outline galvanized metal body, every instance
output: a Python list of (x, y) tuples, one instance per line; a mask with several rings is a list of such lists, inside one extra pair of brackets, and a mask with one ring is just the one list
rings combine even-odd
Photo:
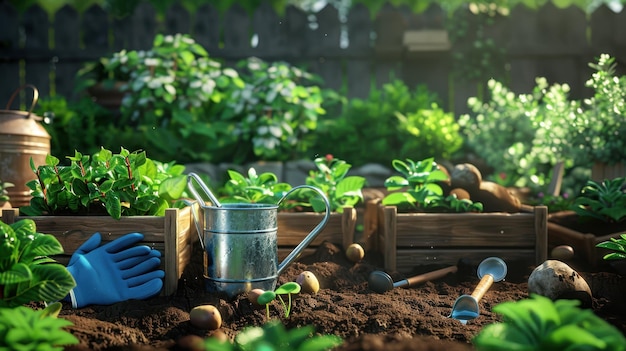
[[(275, 289), (277, 278), (283, 270), (297, 258), (303, 250), (325, 227), (330, 215), (330, 207), (326, 196), (319, 189), (306, 185), (295, 187), (286, 194), (276, 205), (252, 203), (230, 203), (220, 204), (210, 191), (196, 174), (190, 173), (188, 179), (189, 189), (200, 204), (203, 216), (194, 215), (201, 243), (204, 249), (204, 275), (207, 291), (225, 295), (230, 299), (240, 293), (259, 288), (267, 291)], [(301, 188), (310, 188), (323, 198), (326, 206), (326, 213), (320, 222), (290, 254), (280, 264), (278, 260), (277, 236), (278, 232), (277, 220), (279, 203), (294, 191)], [(192, 180), (196, 180), (215, 205), (203, 205), (204, 202), (195, 189)], [(198, 222), (202, 217), (202, 223)]]
[(230, 296), (256, 288), (267, 290), (274, 290), (278, 268), (277, 254), (277, 212), (278, 206), (272, 205), (240, 203), (241, 204), (224, 204), (220, 207), (207, 206), (203, 207), (205, 227), (203, 237), (205, 262), (204, 273), (208, 290), (214, 292), (225, 292)]

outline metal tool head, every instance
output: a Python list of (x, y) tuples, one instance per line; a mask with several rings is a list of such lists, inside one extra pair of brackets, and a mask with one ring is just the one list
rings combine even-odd
[(488, 257), (481, 262), (478, 267), (477, 274), (478, 272), (478, 277), (482, 279), (486, 274), (491, 274), (495, 282), (499, 282), (505, 278), (507, 273), (507, 266), (505, 262), (501, 259), (497, 257)]
[(368, 287), (372, 290), (378, 293), (383, 293), (390, 290), (394, 289), (394, 284), (391, 276), (383, 271), (374, 271), (370, 273), (368, 280)]
[(479, 309), (478, 302), (475, 298), (470, 295), (461, 295), (455, 302), (453, 306), (452, 311), (449, 317), (459, 320), (461, 323), (466, 324), (468, 320), (474, 319), (479, 316)]

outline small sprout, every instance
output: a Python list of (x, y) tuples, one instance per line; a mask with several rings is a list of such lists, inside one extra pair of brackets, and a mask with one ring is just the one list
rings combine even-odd
[[(292, 294), (298, 294), (301, 290), (301, 286), (294, 282), (289, 282), (280, 286), (275, 292), (284, 308), (285, 312), (285, 317), (288, 318), (291, 311), (292, 305)], [(281, 295), (286, 295), (284, 294), (288, 295), (288, 304), (285, 304), (284, 300), (282, 299)]]
[(318, 280), (314, 273), (308, 271), (304, 271), (296, 278), (296, 282), (300, 285), (303, 292), (316, 294), (320, 290), (320, 285)]
[(252, 290), (248, 292), (247, 297), (250, 302), (256, 305), (261, 305), (259, 306), (265, 305), (258, 302), (258, 298), (265, 292), (263, 289), (255, 288), (257, 289), (252, 289)]
[(347, 249), (346, 250), (346, 255), (348, 259), (352, 262), (358, 262), (362, 260), (365, 254), (363, 249), (362, 246), (356, 243), (352, 243), (354, 244), (349, 245)]
[(273, 291), (267, 291), (259, 295), (257, 299), (257, 303), (260, 305), (265, 305), (266, 307), (266, 314), (268, 320), (269, 318), (269, 303), (275, 299), (277, 294)]
[(190, 313), (190, 321), (193, 326), (203, 329), (215, 330), (220, 328), (222, 323), (222, 319), (221, 315), (219, 311), (215, 306), (211, 305), (201, 305), (193, 308)]

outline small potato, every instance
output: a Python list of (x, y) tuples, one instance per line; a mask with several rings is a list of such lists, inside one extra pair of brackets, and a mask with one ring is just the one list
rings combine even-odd
[(220, 328), (222, 323), (222, 319), (221, 315), (219, 311), (215, 306), (211, 305), (201, 305), (193, 308), (190, 313), (190, 320), (191, 324), (198, 328), (211, 330), (215, 330)]
[(348, 259), (352, 262), (358, 262), (362, 260), (365, 254), (363, 249), (362, 246), (356, 243), (352, 243), (354, 244), (349, 245), (347, 249), (346, 250), (346, 255)]
[(318, 292), (320, 287), (319, 282), (315, 274), (309, 271), (303, 271), (296, 279), (296, 283), (300, 285), (303, 292), (316, 294)]
[(551, 257), (558, 260), (568, 260), (574, 257), (574, 250), (571, 246), (567, 245), (560, 245), (555, 247), (551, 250)]
[(255, 288), (257, 289), (252, 289), (252, 290), (248, 292), (247, 297), (250, 302), (256, 305), (260, 305), (258, 302), (258, 300), (259, 296), (265, 292), (263, 289)]

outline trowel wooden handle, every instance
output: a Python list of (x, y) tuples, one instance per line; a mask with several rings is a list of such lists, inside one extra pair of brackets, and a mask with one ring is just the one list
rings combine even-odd
[(455, 265), (430, 272), (422, 274), (406, 279), (407, 283), (406, 287), (407, 287), (424, 282), (432, 280), (441, 278), (450, 273), (456, 273), (459, 268)]
[(474, 299), (478, 302), (490, 288), (494, 281), (493, 275), (489, 274), (485, 274), (482, 278), (476, 287), (471, 295)]

